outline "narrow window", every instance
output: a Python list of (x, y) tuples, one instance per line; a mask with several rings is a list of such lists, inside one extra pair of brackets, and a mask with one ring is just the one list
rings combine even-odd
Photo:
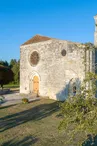
[(75, 97), (76, 93), (76, 86), (73, 86), (73, 94)]

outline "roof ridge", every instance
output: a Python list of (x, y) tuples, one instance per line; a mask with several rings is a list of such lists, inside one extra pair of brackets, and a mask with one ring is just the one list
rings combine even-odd
[(22, 43), (22, 47), (24, 45), (33, 44), (31, 43), (36, 43), (49, 40), (54, 39), (46, 36), (44, 36), (37, 34), (34, 36), (23, 44)]

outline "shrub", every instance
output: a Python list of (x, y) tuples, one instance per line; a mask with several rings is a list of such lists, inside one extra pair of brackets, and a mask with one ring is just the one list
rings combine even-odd
[(23, 98), (22, 101), (24, 103), (28, 103), (30, 101), (26, 98)]
[[(91, 134), (92, 138), (94, 136), (92, 135), (97, 135), (97, 127), (96, 129), (97, 121), (97, 98), (95, 98), (95, 94), (97, 89), (96, 84), (97, 78), (97, 74), (91, 72), (87, 74), (85, 79), (80, 89), (80, 93), (78, 96), (77, 94), (73, 97), (72, 98), (70, 97), (64, 101), (65, 102), (61, 104), (61, 113), (63, 117), (63, 120), (60, 122), (59, 129), (63, 129), (64, 131), (68, 131), (68, 136), (71, 138), (66, 142), (72, 144), (70, 143), (74, 142), (74, 138), (79, 134), (82, 133), (81, 136), (83, 136), (84, 134), (83, 140), (78, 137), (77, 145), (81, 145), (83, 141), (85, 141), (87, 135)], [(89, 85), (91, 82), (91, 86), (87, 88), (87, 84)]]
[(0, 95), (0, 103), (4, 102), (4, 98), (5, 100), (4, 96)]

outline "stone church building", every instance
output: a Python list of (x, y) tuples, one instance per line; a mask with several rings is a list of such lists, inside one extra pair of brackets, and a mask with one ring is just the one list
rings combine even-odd
[[(92, 68), (94, 61), (94, 53), (91, 51), (85, 49), (85, 45), (84, 45), (80, 43), (76, 43), (64, 40), (61, 40), (44, 36), (38, 35), (37, 35), (32, 38), (20, 46), (20, 93), (29, 94), (35, 93), (41, 96), (47, 97), (58, 100), (64, 100), (69, 96), (67, 95), (73, 96), (73, 95), (78, 93), (79, 91), (80, 85), (83, 80), (85, 77), (86, 71), (91, 71), (94, 69)], [(96, 27), (95, 36), (95, 44), (97, 44), (97, 29)], [(95, 16), (96, 25), (97, 23), (97, 16)]]

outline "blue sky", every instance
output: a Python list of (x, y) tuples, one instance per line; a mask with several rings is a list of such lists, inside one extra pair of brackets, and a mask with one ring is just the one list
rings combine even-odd
[(81, 43), (90, 42), (94, 43), (94, 20), (93, 16), (97, 14), (97, 0), (0, 0), (0, 60), (7, 60), (8, 62), (12, 59), (19, 59), (20, 57), (20, 48), (19, 50), (20, 45), (35, 35), (38, 34), (51, 37), (58, 38), (64, 40), (68, 40), (76, 42), (83, 42)]

